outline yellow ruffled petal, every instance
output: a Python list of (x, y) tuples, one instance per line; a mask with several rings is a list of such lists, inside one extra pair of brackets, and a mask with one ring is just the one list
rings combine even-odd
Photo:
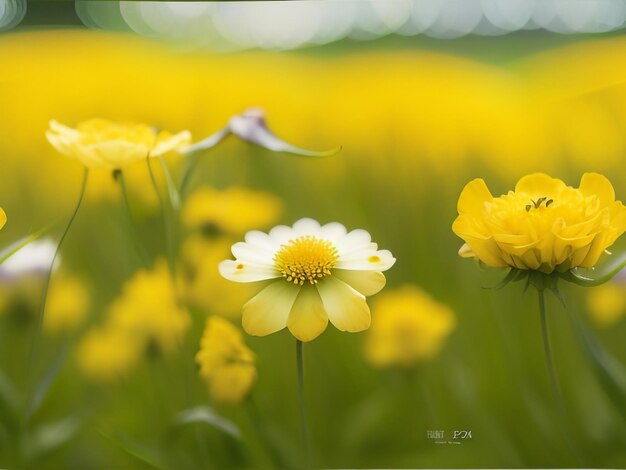
[(326, 329), (328, 322), (328, 318), (317, 289), (313, 286), (308, 285), (301, 288), (299, 293), (289, 315), (287, 325), (293, 336), (300, 340), (305, 342), (310, 341), (316, 338)]
[(480, 215), (483, 211), (485, 202), (491, 201), (493, 197), (486, 184), (483, 179), (477, 178), (468, 183), (463, 189), (458, 201), (457, 207), (459, 214), (468, 213), (474, 215)]
[(534, 199), (542, 197), (549, 197), (554, 198), (566, 187), (565, 183), (561, 180), (553, 178), (546, 174), (542, 173), (535, 173), (523, 177), (519, 180), (515, 188), (515, 193), (523, 193)]
[(470, 237), (463, 237), (474, 255), (477, 258), (485, 264), (494, 267), (503, 267), (507, 266), (507, 262), (503, 259), (501, 250), (493, 239), (482, 239)]
[(613, 186), (607, 178), (597, 173), (584, 173), (581, 179), (579, 188), (585, 197), (596, 196), (600, 199), (601, 207), (606, 207), (615, 201), (615, 192)]
[(113, 140), (95, 144), (84, 148), (92, 150), (95, 155), (112, 168), (122, 168), (138, 161), (147, 159), (149, 149), (146, 145), (120, 140)]

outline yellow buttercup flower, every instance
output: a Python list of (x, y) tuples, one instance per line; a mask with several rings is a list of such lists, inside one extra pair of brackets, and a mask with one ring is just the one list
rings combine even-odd
[(170, 353), (181, 343), (190, 323), (190, 317), (186, 310), (179, 304), (171, 274), (164, 260), (158, 260), (152, 270), (143, 269), (139, 271), (124, 285), (122, 295), (113, 302), (107, 312), (104, 325), (89, 332), (82, 341), (78, 349), (78, 360), (82, 370), (88, 377), (103, 381), (115, 379), (132, 369), (151, 344), (155, 345), (164, 354)]
[(114, 328), (130, 332), (136, 341), (154, 342), (165, 354), (173, 351), (181, 342), (190, 324), (190, 318), (186, 309), (180, 305), (174, 283), (166, 262), (159, 259), (152, 270), (141, 269), (124, 285), (122, 294), (110, 307), (108, 314), (108, 321)]
[(81, 279), (63, 274), (54, 278), (50, 287), (46, 307), (46, 313), (44, 317), (44, 329), (49, 333), (54, 334), (73, 329), (80, 325), (86, 317), (90, 304), (90, 298), (87, 288)]
[(582, 177), (578, 188), (569, 187), (562, 181), (541, 173), (536, 173), (521, 178), (513, 191), (499, 197), (493, 197), (483, 179), (476, 179), (465, 185), (458, 202), (458, 216), (452, 226), (453, 231), (466, 242), (458, 253), (464, 257), (475, 257), (488, 266), (497, 267), (509, 267), (521, 270), (537, 270), (545, 273), (564, 272), (576, 267), (593, 268), (601, 256), (626, 229), (626, 209), (620, 201), (616, 201), (614, 189), (608, 179), (597, 173), (585, 173)]
[(283, 226), (274, 227), (268, 234), (257, 231), (248, 232), (245, 236), (245, 241), (232, 245), (232, 252), (236, 259), (223, 261), (219, 266), (220, 274), (231, 281), (247, 283), (270, 281), (261, 291), (243, 306), (242, 323), (246, 332), (255, 336), (265, 336), (287, 327), (299, 341), (312, 341), (325, 330), (329, 320), (340, 331), (357, 332), (369, 329), (371, 318), (366, 297), (377, 293), (384, 287), (386, 280), (382, 272), (393, 266), (395, 259), (388, 250), (378, 250), (377, 244), (372, 243), (370, 234), (364, 230), (354, 230), (348, 233), (344, 226), (335, 222), (322, 226), (315, 220), (305, 218), (296, 222), (293, 227)]
[(228, 321), (220, 317), (213, 316), (208, 318), (201, 342), (201, 347), (196, 356), (196, 361), (200, 366), (200, 375), (208, 384), (211, 397), (216, 401), (224, 403), (234, 404), (239, 402), (248, 394), (256, 379), (257, 374), (255, 364), (255, 357), (253, 353), (245, 344), (241, 332)]
[(431, 359), (441, 350), (444, 341), (456, 326), (456, 319), (451, 309), (447, 306), (436, 301), (416, 286), (407, 285), (392, 291), (386, 292), (376, 299), (372, 307), (374, 318), (365, 343), (365, 356), (374, 365), (378, 367), (398, 366), (405, 367), (413, 366), (417, 361)]
[(54, 120), (50, 121), (46, 136), (48, 140), (60, 153), (78, 160), (88, 168), (120, 169), (149, 156), (154, 157), (182, 148), (190, 144), (192, 138), (188, 130), (173, 135), (166, 131), (158, 132), (153, 128), (145, 124), (124, 122), (114, 122), (103, 119), (91, 119), (78, 124), (76, 128), (71, 128)]
[(137, 341), (129, 331), (108, 327), (91, 330), (83, 339), (77, 349), (77, 361), (80, 369), (89, 379), (100, 382), (108, 382), (116, 379), (128, 373), (139, 362), (144, 346), (141, 341)]
[(242, 187), (231, 187), (224, 190), (219, 190), (209, 187), (204, 187), (195, 191), (187, 200), (182, 212), (183, 223), (189, 228), (193, 229), (206, 227), (213, 228), (219, 231), (234, 235), (240, 235), (255, 227), (267, 227), (276, 221), (282, 213), (283, 208), (280, 199), (269, 193), (262, 191), (257, 191)]

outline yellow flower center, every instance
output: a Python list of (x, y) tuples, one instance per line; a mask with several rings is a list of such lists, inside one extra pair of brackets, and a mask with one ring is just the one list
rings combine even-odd
[(308, 235), (302, 236), (281, 246), (281, 250), (276, 253), (274, 260), (277, 269), (287, 281), (298, 285), (302, 285), (307, 281), (311, 284), (316, 284), (318, 280), (331, 274), (331, 269), (335, 266), (338, 259), (337, 251), (331, 242)]

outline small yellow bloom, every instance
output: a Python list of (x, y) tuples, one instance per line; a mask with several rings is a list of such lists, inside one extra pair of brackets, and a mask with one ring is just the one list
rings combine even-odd
[(140, 270), (124, 285), (122, 295), (112, 303), (108, 312), (108, 323), (117, 329), (130, 332), (135, 341), (153, 342), (165, 353), (172, 352), (181, 342), (190, 324), (190, 316), (184, 307), (180, 305), (174, 283), (166, 262), (159, 259), (152, 270)]
[(77, 349), (77, 360), (79, 368), (89, 379), (99, 382), (110, 382), (126, 374), (135, 367), (141, 356), (144, 346), (141, 341), (137, 341), (129, 331), (108, 327), (91, 330), (82, 340)]
[(296, 338), (302, 341), (312, 341), (325, 330), (329, 320), (340, 331), (357, 332), (369, 329), (371, 317), (365, 296), (374, 295), (384, 287), (386, 280), (382, 272), (392, 267), (396, 260), (388, 250), (378, 250), (377, 243), (372, 243), (370, 234), (364, 230), (354, 230), (348, 233), (344, 226), (335, 222), (322, 226), (315, 220), (306, 218), (298, 221), (292, 227), (276, 226), (267, 234), (257, 231), (248, 232), (245, 236), (245, 241), (232, 245), (232, 252), (236, 259), (223, 261), (219, 266), (220, 274), (231, 281), (246, 283), (271, 282), (243, 306), (242, 323), (246, 332), (255, 336), (265, 336), (287, 327)]
[(78, 124), (75, 129), (64, 125), (54, 120), (50, 121), (46, 136), (49, 142), (62, 154), (79, 160), (88, 168), (120, 169), (140, 160), (165, 154), (169, 152), (181, 149), (190, 144), (191, 138), (189, 131), (183, 131), (177, 134), (173, 135), (166, 131), (157, 132), (154, 128), (142, 123), (114, 122), (102, 119), (91, 119)]
[(616, 282), (608, 282), (591, 290), (588, 294), (587, 301), (589, 312), (596, 324), (602, 327), (608, 327), (617, 323), (626, 313), (626, 290), (624, 286)]
[(80, 325), (84, 320), (90, 305), (90, 299), (87, 288), (82, 280), (78, 278), (62, 275), (54, 278), (49, 290), (44, 319), (44, 328), (48, 333), (55, 334), (73, 329)]
[(377, 367), (386, 367), (395, 365), (403, 367), (411, 366), (420, 360), (427, 360), (433, 358), (441, 349), (444, 341), (456, 325), (456, 319), (451, 309), (445, 305), (437, 302), (419, 288), (409, 285), (387, 292), (376, 299), (373, 306), (374, 319), (365, 344), (365, 353), (368, 360)]
[(183, 223), (189, 228), (193, 229), (207, 227), (229, 234), (238, 236), (255, 227), (266, 227), (275, 222), (281, 214), (283, 209), (281, 201), (276, 197), (269, 193), (241, 187), (231, 187), (224, 190), (219, 190), (209, 187), (203, 187), (194, 192), (187, 200), (182, 212)]
[(176, 290), (166, 262), (159, 259), (152, 270), (141, 269), (124, 285), (122, 295), (113, 302), (107, 312), (104, 325), (88, 333), (78, 348), (78, 362), (85, 374), (92, 379), (104, 381), (115, 379), (133, 368), (150, 345), (156, 345), (163, 354), (171, 353), (181, 343), (190, 323), (189, 313), (178, 302)]
[(2, 208), (0, 208), (0, 229), (2, 229), (6, 223), (7, 222), (7, 218), (6, 214)]
[(241, 332), (228, 321), (220, 317), (214, 316), (208, 318), (201, 342), (201, 347), (196, 356), (196, 361), (200, 366), (200, 375), (208, 384), (210, 394), (215, 401), (232, 404), (242, 401), (249, 392), (256, 379), (255, 357), (252, 351), (245, 345)]
[(576, 267), (589, 268), (595, 266), (603, 252), (626, 230), (626, 209), (620, 201), (616, 201), (614, 189), (608, 179), (596, 173), (586, 173), (582, 176), (579, 189), (566, 186), (564, 182), (541, 173), (536, 173), (521, 178), (513, 192), (494, 198), (482, 179), (476, 179), (465, 185), (458, 202), (458, 216), (452, 226), (453, 231), (466, 242), (458, 253), (464, 257), (474, 257), (491, 267), (510, 267), (522, 270), (538, 270), (545, 273), (564, 272)]

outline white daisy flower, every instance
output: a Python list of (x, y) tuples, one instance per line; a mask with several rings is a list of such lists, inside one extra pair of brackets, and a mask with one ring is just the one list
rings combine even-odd
[(265, 336), (287, 327), (296, 338), (302, 341), (312, 341), (325, 330), (329, 320), (340, 331), (357, 332), (365, 330), (370, 326), (370, 311), (366, 301), (366, 296), (374, 295), (384, 287), (386, 280), (382, 272), (392, 267), (396, 260), (388, 250), (380, 250), (367, 231), (359, 229), (348, 232), (342, 224), (335, 222), (322, 226), (313, 219), (303, 218), (290, 227), (281, 225), (273, 228), (268, 234), (258, 231), (247, 232), (244, 242), (233, 244), (232, 249), (235, 260), (227, 260), (220, 263), (219, 270), (222, 276), (232, 281), (246, 283), (272, 281), (243, 306), (242, 321), (245, 332), (255, 336)]

